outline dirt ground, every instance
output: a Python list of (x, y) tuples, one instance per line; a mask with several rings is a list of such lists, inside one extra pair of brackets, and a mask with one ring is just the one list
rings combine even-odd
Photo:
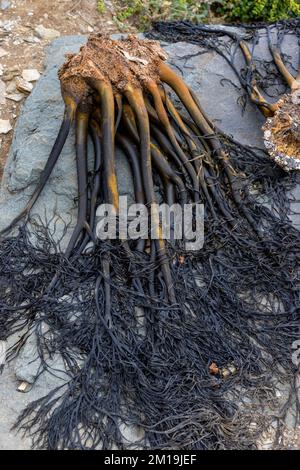
[[(48, 29), (54, 29), (61, 35), (74, 35), (80, 34), (84, 35), (94, 32), (114, 33), (119, 32), (114, 20), (113, 8), (110, 2), (106, 1), (106, 11), (102, 13), (97, 12), (97, 0), (6, 0), (0, 4), (0, 52), (0, 80), (2, 100), (0, 98), (0, 119), (9, 121), (13, 129), (6, 134), (0, 134), (0, 176), (1, 176), (12, 139), (14, 125), (26, 96), (17, 102), (5, 97), (14, 93), (16, 81), (24, 69), (37, 69), (41, 74), (43, 71), (44, 48), (51, 40), (41, 38), (35, 30), (40, 24)], [(9, 5), (6, 9), (2, 10), (1, 5)]]

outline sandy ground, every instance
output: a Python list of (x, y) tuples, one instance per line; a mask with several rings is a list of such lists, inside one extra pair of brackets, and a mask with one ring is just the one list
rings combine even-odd
[(13, 130), (16, 119), (26, 96), (18, 102), (5, 98), (9, 91), (14, 92), (15, 82), (24, 69), (36, 69), (42, 73), (43, 69), (44, 49), (51, 39), (41, 39), (34, 29), (40, 25), (48, 29), (55, 29), (60, 35), (77, 34), (85, 35), (94, 32), (101, 32), (108, 33), (119, 32), (114, 20), (113, 8), (110, 2), (106, 1), (106, 11), (102, 13), (97, 12), (97, 0), (7, 0), (9, 7), (4, 10), (0, 10), (0, 50), (4, 55), (0, 54), (0, 82), (2, 93), (2, 105), (0, 102), (0, 119), (9, 121), (13, 129), (6, 134), (0, 134), (0, 176), (1, 176), (13, 135)]

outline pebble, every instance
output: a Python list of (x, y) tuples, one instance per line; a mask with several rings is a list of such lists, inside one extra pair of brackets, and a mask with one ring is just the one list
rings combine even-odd
[(6, 134), (12, 130), (12, 127), (9, 120), (4, 120), (0, 119), (0, 134)]
[(8, 55), (8, 50), (7, 52), (4, 48), (0, 47), (0, 58), (4, 57), (4, 56)]
[(15, 20), (8, 20), (3, 22), (2, 23), (2, 28), (7, 32), (11, 32), (15, 25), (16, 25), (17, 21)]
[(9, 8), (10, 8), (11, 4), (10, 0), (1, 0), (0, 3), (0, 10), (5, 10)]
[(6, 95), (6, 86), (4, 82), (0, 79), (0, 104), (5, 104), (6, 102), (5, 93)]
[(3, 75), (3, 81), (7, 82), (12, 80), (17, 76), (20, 74), (17, 72), (6, 71)]
[(24, 41), (31, 44), (38, 43), (40, 42), (40, 39), (38, 37), (30, 36), (26, 38), (24, 38)]
[(22, 73), (22, 78), (28, 82), (33, 82), (37, 81), (40, 77), (40, 74), (37, 69), (24, 69)]
[(268, 450), (272, 449), (274, 443), (273, 439), (270, 438), (266, 440), (261, 443), (259, 447), (259, 450)]
[(9, 94), (14, 93), (16, 90), (16, 82), (13, 80), (9, 82), (6, 87), (6, 93)]
[(253, 421), (254, 422), (250, 422), (249, 427), (252, 431), (255, 431), (257, 429), (258, 425), (258, 423), (257, 423)]
[(26, 393), (30, 391), (31, 386), (32, 385), (25, 381), (21, 382), (17, 388), (18, 391), (24, 393)]
[(21, 101), (25, 96), (23, 93), (19, 93), (17, 92), (15, 93), (7, 94), (6, 97), (7, 99), (17, 102)]
[(30, 83), (22, 78), (20, 76), (16, 81), (16, 86), (17, 90), (23, 93), (29, 93), (32, 91), (33, 87), (32, 83)]
[(54, 29), (50, 29), (46, 28), (42, 25), (38, 25), (35, 29), (35, 32), (37, 36), (41, 39), (50, 40), (54, 39), (60, 36), (60, 32)]

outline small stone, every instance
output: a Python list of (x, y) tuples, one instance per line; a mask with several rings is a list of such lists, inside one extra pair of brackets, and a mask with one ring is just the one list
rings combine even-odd
[(16, 25), (17, 21), (15, 20), (10, 20), (3, 22), (3, 26), (2, 24), (3, 29), (7, 32), (11, 32), (15, 25)]
[(0, 76), (2, 76), (4, 72), (3, 69), (3, 67), (0, 63)]
[(22, 93), (29, 93), (32, 91), (33, 87), (33, 85), (27, 81), (22, 78), (18, 78), (16, 81), (16, 86), (17, 90), (21, 92)]
[(235, 374), (237, 371), (236, 367), (232, 364), (231, 363), (228, 367), (228, 369), (231, 374)]
[(256, 422), (251, 422), (249, 426), (252, 431), (255, 431), (257, 429), (258, 425)]
[(94, 31), (94, 28), (90, 26), (88, 26), (87, 29), (87, 31), (91, 33), (92, 32)]
[(16, 90), (16, 83), (13, 79), (13, 81), (10, 81), (6, 87), (6, 93), (9, 94), (14, 93)]
[(54, 29), (50, 29), (46, 28), (42, 25), (38, 25), (35, 29), (36, 34), (40, 39), (51, 40), (56, 38), (60, 36), (60, 32)]
[(269, 438), (269, 439), (266, 440), (261, 443), (259, 447), (260, 447), (260, 450), (268, 450), (272, 449), (273, 445), (273, 440)]
[(12, 130), (12, 127), (9, 120), (4, 120), (0, 119), (0, 134), (6, 134)]
[(10, 0), (1, 0), (0, 3), (0, 10), (5, 10), (9, 8), (10, 8), (11, 4)]
[(3, 75), (3, 81), (9, 81), (13, 80), (16, 76), (20, 75), (20, 71), (19, 71), (18, 67), (13, 67), (15, 68), (5, 70), (5, 73), (1, 74)]
[(24, 38), (24, 41), (30, 44), (34, 44), (35, 43), (40, 42), (39, 38), (32, 36), (28, 36), (30, 37)]
[(13, 80), (16, 75), (17, 77), (17, 74), (15, 75), (11, 73), (7, 72), (4, 73), (6, 74), (2, 74), (3, 80), (3, 81), (7, 82)]
[(1, 47), (0, 48), (0, 58), (4, 57), (4, 56), (8, 55), (8, 51), (7, 51)]
[(5, 93), (6, 95), (6, 86), (4, 82), (0, 79), (0, 104), (5, 104), (6, 102)]
[(23, 381), (18, 387), (17, 389), (19, 392), (26, 393), (31, 389), (31, 384), (30, 384), (27, 382)]
[(221, 369), (221, 373), (222, 377), (226, 379), (227, 378), (230, 376), (230, 371), (226, 368), (225, 367)]
[(27, 81), (28, 82), (33, 82), (37, 81), (40, 77), (40, 73), (35, 69), (25, 69), (24, 71), (23, 69), (22, 75), (23, 79)]
[(15, 93), (7, 94), (6, 97), (7, 99), (17, 102), (21, 101), (25, 96), (23, 93), (19, 93), (17, 92)]

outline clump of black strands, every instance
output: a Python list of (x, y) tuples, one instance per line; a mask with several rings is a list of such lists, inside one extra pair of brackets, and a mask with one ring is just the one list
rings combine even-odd
[[(287, 88), (287, 84), (283, 76), (279, 73), (272, 57), (271, 60), (261, 59), (255, 54), (256, 49), (261, 39), (266, 38), (270, 39), (274, 35), (277, 40), (277, 47), (286, 63), (296, 74), (297, 70), (293, 69), (291, 57), (281, 52), (281, 48), (284, 38), (291, 34), (299, 39), (300, 27), (300, 21), (298, 17), (295, 19), (285, 20), (279, 21), (273, 24), (266, 23), (244, 24), (234, 24), (227, 27), (215, 25), (195, 24), (188, 21), (160, 22), (155, 23), (153, 29), (146, 35), (153, 39), (168, 41), (172, 43), (180, 41), (184, 41), (199, 45), (203, 51), (213, 51), (220, 55), (232, 69), (241, 86), (241, 93), (238, 99), (244, 111), (252, 91), (254, 81), (267, 97), (273, 98), (286, 92)], [(249, 52), (251, 56), (251, 64), (245, 64), (245, 68), (240, 70), (237, 61), (238, 52), (242, 41), (250, 44), (249, 48)], [(230, 81), (225, 77), (226, 81)]]
[[(25, 210), (2, 235), (0, 248), (1, 340), (21, 331), (21, 338), (9, 351), (9, 358), (13, 358), (30, 335), (35, 335), (41, 363), (39, 374), (46, 370), (57, 373), (50, 360), (59, 356), (63, 362), (64, 382), (46, 396), (28, 405), (19, 418), (16, 427), (31, 435), (35, 448), (58, 449), (110, 449), (114, 448), (189, 449), (210, 449), (255, 448), (258, 437), (274, 419), (273, 413), (266, 413), (264, 408), (273, 406), (280, 425), (290, 404), (300, 408), (296, 398), (296, 367), (291, 360), (291, 344), (298, 338), (299, 312), (299, 292), (296, 279), (299, 259), (299, 232), (290, 224), (286, 188), (295, 181), (273, 165), (267, 155), (240, 145), (214, 128), (191, 90), (160, 60), (156, 61), (158, 77), (156, 82), (120, 92), (109, 75), (95, 79), (95, 62), (87, 62), (94, 77), (80, 71), (82, 57), (90, 51), (84, 50), (71, 58), (66, 68), (76, 65), (75, 96), (61, 78), (66, 110), (60, 132), (36, 190)], [(101, 202), (111, 202), (116, 205), (117, 187), (114, 164), (114, 143), (126, 153), (132, 169), (136, 202), (153, 203), (153, 178), (160, 187), (163, 200), (169, 203), (202, 202), (205, 208), (205, 240), (202, 250), (186, 252), (182, 243), (171, 241), (98, 240), (95, 231), (95, 210)], [(47, 224), (30, 216), (30, 211), (48, 179), (74, 120), (76, 124), (76, 147), (79, 201), (78, 220), (66, 252), (59, 251)], [(291, 388), (288, 403), (278, 412), (274, 390), (277, 382), (289, 383)], [(147, 42), (130, 38), (126, 44), (144, 62)], [(86, 144), (89, 132), (94, 142), (94, 172), (88, 175)], [(90, 47), (109, 42), (106, 53), (123, 45), (97, 34), (89, 40)], [(175, 108), (169, 97), (167, 85), (176, 92), (187, 112)]]

